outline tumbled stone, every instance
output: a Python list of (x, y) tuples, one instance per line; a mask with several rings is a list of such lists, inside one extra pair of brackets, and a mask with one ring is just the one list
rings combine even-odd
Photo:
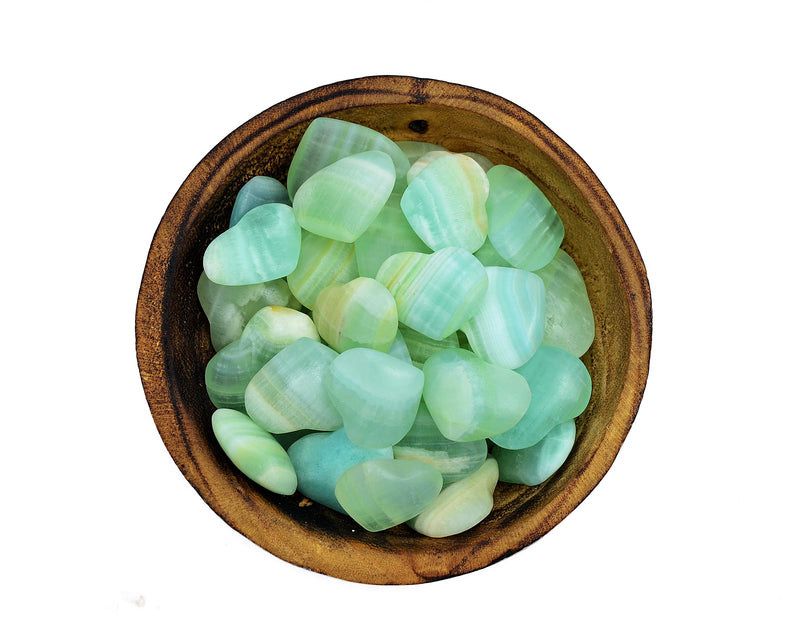
[(483, 245), (473, 254), (485, 267), (494, 266), (511, 268), (512, 266), (508, 261), (498, 254), (488, 238)]
[(400, 326), (398, 331), (404, 338), (411, 361), (417, 368), (421, 369), (429, 357), (442, 350), (456, 348), (459, 346), (458, 338), (455, 332), (446, 336), (440, 340), (435, 340), (423, 334), (408, 327)]
[(563, 465), (574, 445), (576, 434), (575, 420), (570, 420), (553, 428), (536, 444), (531, 447), (515, 450), (504, 449), (498, 446), (494, 447), (492, 455), (497, 459), (500, 470), (500, 481), (532, 486), (543, 483)]
[(486, 173), (495, 165), (487, 157), (475, 152), (471, 152), (462, 152), (462, 154), (469, 157), (475, 161)]
[(287, 280), (290, 291), (302, 305), (309, 309), (313, 309), (318, 293), (331, 284), (348, 282), (358, 276), (354, 247), (352, 243), (341, 242), (303, 231), (299, 259), (295, 270), (287, 276)]
[(266, 176), (255, 176), (248, 181), (239, 191), (234, 203), (230, 219), (230, 227), (235, 226), (248, 211), (258, 206), (271, 203), (281, 203), (287, 205), (291, 204), (286, 187), (280, 182), (274, 178)]
[(413, 364), (409, 351), (402, 333), (398, 330), (394, 341), (389, 349), (388, 354), (409, 364)]
[(437, 144), (421, 141), (398, 141), (396, 145), (401, 149), (408, 159), (410, 165), (412, 164), (422, 156), (427, 153), (434, 150), (441, 151), (448, 151), (443, 147)]
[(432, 150), (427, 152), (416, 160), (411, 166), (406, 175), (407, 183), (410, 184), (417, 175), (432, 162), (437, 159), (449, 155), (453, 155), (448, 150)]

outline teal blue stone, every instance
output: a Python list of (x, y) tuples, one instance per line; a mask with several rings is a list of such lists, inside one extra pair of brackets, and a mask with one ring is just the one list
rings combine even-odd
[(536, 444), (531, 447), (517, 450), (504, 449), (498, 446), (494, 447), (492, 454), (498, 462), (500, 471), (500, 480), (504, 482), (533, 486), (543, 483), (563, 465), (574, 445), (576, 434), (576, 428), (574, 420), (570, 420), (553, 428)]
[(431, 356), (440, 351), (459, 347), (459, 342), (456, 333), (453, 333), (440, 340), (433, 339), (423, 334), (408, 327), (400, 326), (397, 332), (403, 336), (407, 346), (408, 352), (412, 362), (417, 368), (422, 369), (423, 365)]
[(281, 203), (287, 205), (291, 204), (286, 187), (276, 179), (266, 176), (254, 176), (238, 192), (232, 211), (230, 221), (230, 227), (235, 226), (248, 211), (258, 206), (271, 203)]
[(522, 449), (533, 446), (543, 438), (556, 426), (573, 419), (582, 413), (588, 405), (591, 395), (592, 384), (590, 376), (584, 364), (574, 355), (563, 349), (543, 344), (531, 359), (516, 371), (524, 377), (530, 389), (532, 399), (526, 413), (512, 429), (491, 438), (494, 443), (505, 449)]
[(342, 513), (346, 512), (335, 497), (335, 486), (342, 474), (348, 469), (367, 460), (392, 458), (392, 449), (388, 447), (380, 449), (365, 448), (352, 443), (342, 428), (332, 432), (310, 434), (294, 442), (288, 449), (288, 454), (298, 477), (298, 490), (309, 499)]

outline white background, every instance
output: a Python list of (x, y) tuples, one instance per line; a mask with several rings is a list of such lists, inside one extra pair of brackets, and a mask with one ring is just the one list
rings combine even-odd
[[(0, 16), (3, 240), (0, 254), (3, 400), (0, 634), (4, 637), (268, 637), (285, 632), (301, 638), (347, 633), (353, 638), (520, 636), (533, 638), (798, 637), (798, 571), (798, 319), (797, 312), (798, 156), (798, 22), (791, 2), (552, 3), (337, 2), (102, 3), (77, 1), (5, 4)], [(494, 566), (454, 579), (413, 587), (376, 587), (346, 583), (294, 567), (268, 554), (228, 527), (188, 485), (159, 439), (142, 391), (135, 358), (133, 313), (151, 236), (177, 188), (199, 160), (230, 131), (268, 106), (322, 84), (377, 73), (411, 75), (467, 84), (501, 95), (535, 114), (585, 158), (617, 203), (644, 257), (653, 291), (654, 329), (650, 379), (639, 415), (612, 469), (582, 505), (541, 541)]]

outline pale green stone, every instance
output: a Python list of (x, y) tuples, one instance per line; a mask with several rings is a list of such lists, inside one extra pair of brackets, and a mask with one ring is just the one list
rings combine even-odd
[(255, 176), (248, 181), (239, 191), (235, 200), (230, 219), (230, 227), (235, 226), (248, 211), (263, 204), (276, 203), (291, 205), (287, 190), (284, 185), (274, 178), (266, 176)]
[(495, 436), (511, 429), (526, 412), (531, 402), (531, 393), (525, 378), (517, 372), (485, 362), (472, 352), (461, 349), (453, 349), (439, 352), (428, 359), (423, 368), (425, 380), (423, 394), (425, 403), (441, 433), (450, 440), (465, 442)]
[(245, 411), (244, 396), (247, 385), (255, 374), (275, 355), (286, 346), (303, 337), (319, 341), (319, 336), (313, 322), (306, 314), (284, 307), (267, 306), (257, 312), (247, 324), (240, 338), (226, 346), (212, 357), (205, 370), (206, 389), (213, 404), (217, 407), (226, 407)]
[(489, 190), (489, 183), (486, 174), (474, 160), (459, 154), (448, 154), (435, 160), (421, 171), (405, 190), (401, 199), (401, 207), (410, 225), (427, 246), (435, 250), (451, 247), (459, 247), (471, 253), (479, 249), (487, 237), (487, 220), (486, 201)]
[(576, 428), (574, 420), (570, 420), (553, 428), (536, 444), (531, 447), (517, 450), (509, 450), (495, 445), (492, 455), (497, 459), (500, 470), (500, 481), (531, 486), (543, 483), (563, 465), (574, 445), (576, 434)]
[(413, 366), (387, 354), (364, 348), (353, 348), (344, 352), (334, 360), (324, 378), (324, 385), (331, 401), (341, 415), (347, 435), (355, 443), (363, 447), (380, 448), (391, 446), (403, 438), (413, 425), (423, 388), (423, 373)]
[(329, 346), (340, 353), (350, 348), (363, 347), (387, 353), (396, 339), (398, 323), (397, 309), (393, 297), (383, 285), (371, 278), (359, 277), (347, 283), (330, 285), (321, 291), (317, 298), (313, 312), (313, 319), (321, 336)]
[(489, 282), (487, 294), (478, 311), (462, 328), (474, 353), (487, 361), (509, 369), (515, 369), (529, 360), (542, 342), (545, 317), (545, 288), (540, 277), (531, 272), (502, 267), (486, 267)]
[(393, 343), (388, 352), (388, 354), (409, 364), (413, 364), (409, 351), (402, 333), (398, 330)]
[(303, 231), (300, 253), (296, 269), (286, 278), (291, 292), (304, 307), (312, 309), (320, 291), (331, 284), (348, 282), (358, 276), (354, 247), (352, 243), (341, 242)]
[(427, 152), (416, 160), (411, 166), (406, 176), (407, 182), (409, 185), (419, 173), (432, 162), (437, 159), (449, 155), (453, 155), (448, 150), (432, 150)]
[(394, 457), (398, 459), (413, 459), (428, 463), (440, 471), (445, 485), (455, 482), (473, 473), (485, 462), (487, 455), (487, 444), (485, 439), (468, 442), (455, 442), (444, 437), (437, 427), (424, 402), (421, 402), (411, 430), (393, 447)]
[(454, 333), (449, 335), (440, 340), (435, 340), (408, 327), (400, 326), (398, 332), (403, 335), (412, 362), (417, 368), (421, 369), (429, 357), (438, 352), (444, 349), (450, 349), (459, 347), (458, 336)]
[(501, 434), (491, 437), (494, 443), (506, 449), (522, 449), (533, 446), (556, 426), (575, 418), (585, 410), (590, 400), (592, 384), (590, 376), (584, 364), (574, 355), (563, 349), (548, 345), (542, 345), (531, 359), (516, 371), (524, 377), (530, 389), (532, 398), (527, 412), (512, 429)]
[(595, 322), (583, 277), (576, 264), (567, 253), (560, 249), (550, 263), (535, 273), (541, 277), (545, 287), (546, 311), (543, 343), (563, 348), (579, 357), (587, 351), (593, 342), (595, 334)]
[(514, 168), (503, 165), (496, 165), (487, 172), (490, 188), (486, 206), (489, 228), (489, 238), (496, 251), (514, 267), (532, 271), (544, 267), (554, 256), (564, 237), (564, 227), (557, 213), (541, 190), (526, 176)]
[(289, 195), (293, 199), (300, 186), (315, 173), (342, 158), (366, 151), (373, 150), (384, 152), (391, 157), (395, 171), (395, 189), (399, 192), (405, 185), (405, 177), (410, 165), (405, 155), (395, 142), (376, 131), (360, 125), (330, 118), (317, 118), (309, 126), (303, 136), (292, 159), (287, 178), (287, 187)]
[(331, 364), (338, 354), (332, 349), (308, 338), (301, 338), (280, 351), (256, 373), (245, 390), (245, 404), (248, 415), (261, 427), (273, 433), (283, 433), (304, 429), (323, 431), (332, 431), (342, 426), (341, 416), (331, 403), (323, 385), (323, 379)]
[(296, 220), (301, 227), (315, 234), (348, 243), (355, 241), (371, 224), (385, 205), (394, 185), (395, 174), (391, 158), (381, 151), (368, 151), (343, 158), (324, 168), (308, 178), (294, 195), (293, 204)]
[(346, 512), (364, 528), (373, 532), (384, 530), (407, 521), (422, 512), (438, 495), (442, 486), (442, 475), (433, 467), (425, 463), (413, 460), (387, 460), (379, 459), (364, 462), (352, 467), (343, 473), (336, 485), (335, 496)]
[(372, 223), (355, 241), (355, 253), (360, 276), (375, 277), (381, 265), (387, 258), (396, 253), (411, 251), (428, 254), (432, 251), (425, 244), (416, 234), (409, 224), (400, 207), (400, 194), (392, 194), (389, 198), (381, 211)]
[(412, 164), (422, 156), (427, 153), (434, 150), (441, 151), (448, 151), (443, 147), (437, 144), (421, 141), (399, 141), (396, 143), (406, 156), (410, 164)]
[(474, 152), (462, 152), (462, 154), (469, 157), (475, 161), (486, 173), (495, 165), (488, 158), (478, 153)]
[(408, 522), (409, 526), (425, 536), (439, 538), (458, 534), (472, 528), (488, 516), (493, 506), (493, 493), (498, 481), (498, 463), (490, 457), (471, 475), (445, 487), (432, 503), (417, 516)]
[(453, 333), (476, 313), (486, 294), (488, 279), (485, 270), (478, 260), (464, 249), (449, 247), (428, 255), (408, 251), (393, 255), (384, 262), (375, 278), (392, 293), (397, 305), (399, 322), (436, 340), (441, 340)]
[(280, 279), (251, 285), (233, 286), (220, 285), (213, 282), (203, 272), (198, 280), (197, 293), (202, 308), (209, 321), (211, 342), (216, 352), (240, 337), (244, 327), (256, 312), (266, 306), (288, 306), (290, 294), (286, 280)]
[(259, 206), (247, 212), (238, 223), (215, 238), (206, 249), (203, 259), (203, 268), (208, 278), (214, 282), (225, 285), (244, 285), (260, 283), (286, 276), (295, 269), (299, 257), (301, 233), (291, 208), (285, 204), (273, 203)]
[(231, 409), (221, 408), (212, 413), (212, 429), (222, 449), (235, 466), (251, 480), (273, 492), (284, 495), (291, 495), (296, 491), (297, 477), (289, 457), (286, 452), (271, 434), (267, 433), (243, 413)]
[(486, 267), (492, 266), (505, 267), (513, 267), (510, 263), (498, 254), (488, 238), (485, 242), (473, 255)]

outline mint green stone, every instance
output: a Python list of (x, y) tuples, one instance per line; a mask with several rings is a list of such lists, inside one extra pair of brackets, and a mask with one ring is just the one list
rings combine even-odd
[(474, 160), (459, 154), (447, 154), (433, 161), (421, 171), (407, 187), (401, 199), (401, 207), (410, 225), (427, 246), (435, 250), (451, 247), (459, 247), (471, 253), (479, 249), (487, 237), (487, 218), (486, 201), (489, 190), (489, 183), (486, 174)]
[(256, 373), (245, 389), (245, 405), (247, 413), (260, 427), (273, 433), (285, 433), (302, 429), (310, 429), (320, 431), (332, 431), (342, 426), (342, 419), (335, 407), (331, 404), (323, 384), (323, 379), (338, 353), (319, 342), (304, 337), (290, 344), (279, 352)]
[(269, 306), (262, 309), (253, 316), (244, 329), (240, 338), (226, 346), (212, 357), (205, 370), (205, 383), (208, 394), (213, 404), (219, 408), (225, 407), (245, 411), (244, 393), (247, 385), (256, 373), (275, 355), (286, 346), (303, 337), (319, 341), (319, 336), (312, 320), (305, 314), (288, 308)]
[(265, 176), (254, 176), (238, 192), (232, 211), (230, 221), (230, 227), (235, 226), (248, 211), (258, 206), (271, 203), (281, 203), (287, 205), (292, 205), (284, 185), (274, 178)]
[(531, 392), (523, 376), (511, 370), (485, 362), (472, 352), (461, 349), (454, 349), (439, 352), (428, 359), (423, 368), (425, 380), (423, 394), (424, 401), (441, 433), (448, 439), (460, 442), (467, 442), (495, 436), (511, 429), (526, 412), (531, 402)]
[(559, 249), (552, 261), (535, 273), (541, 277), (545, 287), (546, 310), (543, 343), (560, 347), (580, 357), (589, 349), (595, 337), (595, 322), (586, 287), (580, 271), (575, 263), (567, 253)]
[(548, 345), (542, 345), (531, 359), (516, 371), (524, 377), (530, 389), (532, 399), (526, 413), (513, 428), (499, 435), (491, 437), (494, 443), (505, 449), (523, 449), (534, 445), (547, 435), (553, 428), (578, 416), (585, 410), (590, 400), (592, 384), (590, 376), (584, 364), (574, 355), (563, 349)]
[(198, 280), (197, 293), (201, 306), (209, 322), (211, 342), (215, 350), (218, 351), (240, 337), (245, 326), (256, 312), (266, 306), (288, 306), (290, 294), (286, 280), (280, 279), (251, 285), (233, 286), (220, 285), (213, 282), (203, 272)]
[(575, 420), (570, 420), (553, 428), (536, 444), (531, 447), (517, 450), (504, 449), (498, 446), (494, 447), (492, 455), (497, 459), (500, 471), (500, 481), (533, 486), (543, 483), (563, 465), (574, 445), (576, 434)]
[(462, 152), (462, 154), (469, 157), (475, 161), (486, 173), (495, 165), (488, 158), (478, 153), (474, 152)]
[(291, 495), (297, 490), (297, 477), (288, 455), (272, 435), (266, 432), (253, 422), (247, 415), (231, 409), (223, 408), (215, 411), (212, 415), (212, 429), (217, 440), (225, 453), (237, 468), (249, 478), (261, 486), (275, 493), (286, 495)]
[(429, 357), (438, 352), (445, 349), (450, 349), (459, 347), (458, 336), (454, 333), (449, 335), (440, 340), (435, 340), (408, 327), (400, 326), (398, 332), (403, 336), (412, 362), (417, 368), (421, 369)]
[(358, 276), (354, 245), (334, 240), (303, 231), (299, 258), (296, 268), (287, 278), (288, 285), (291, 292), (302, 305), (309, 309), (313, 309), (318, 294), (326, 287), (333, 284), (348, 282)]
[(423, 401), (420, 405), (411, 430), (393, 447), (394, 457), (398, 459), (410, 459), (422, 461), (435, 467), (441, 472), (445, 486), (474, 473), (485, 461), (487, 456), (487, 444), (485, 439), (468, 442), (456, 442), (444, 438)]
[(287, 176), (287, 187), (289, 195), (293, 200), (300, 186), (318, 171), (342, 158), (366, 151), (375, 150), (388, 154), (392, 160), (395, 172), (395, 190), (400, 191), (405, 187), (405, 177), (410, 165), (405, 155), (395, 142), (376, 131), (360, 125), (330, 118), (317, 118), (309, 126), (303, 136), (293, 157)]
[(542, 342), (545, 318), (545, 288), (540, 277), (531, 272), (502, 267), (485, 267), (489, 282), (487, 294), (477, 313), (462, 327), (473, 352), (488, 362), (510, 369), (515, 369), (529, 360)]
[(485, 242), (473, 255), (486, 267), (492, 266), (505, 267), (513, 267), (510, 263), (498, 254), (488, 238)]
[(411, 166), (414, 162), (427, 153), (431, 151), (448, 151), (443, 147), (437, 144), (421, 141), (399, 141), (396, 143), (406, 156)]
[(388, 352), (389, 355), (409, 364), (413, 364), (410, 354), (402, 333), (398, 330), (395, 339)]
[(244, 285), (260, 283), (286, 276), (295, 269), (299, 257), (301, 233), (291, 208), (285, 204), (273, 203), (259, 206), (247, 212), (236, 225), (216, 237), (208, 246), (203, 256), (203, 268), (208, 278), (217, 284), (228, 285)]
[(419, 157), (411, 166), (406, 176), (407, 182), (410, 184), (417, 175), (432, 162), (437, 159), (448, 155), (452, 155), (450, 151), (442, 149), (443, 150), (432, 150)]
[(485, 270), (478, 260), (464, 249), (449, 247), (428, 255), (412, 252), (406, 252), (393, 255), (384, 262), (375, 278), (392, 293), (397, 305), (399, 322), (435, 340), (441, 340), (453, 333), (476, 313), (486, 294), (488, 279)]
[(442, 476), (433, 466), (414, 460), (387, 460), (380, 459), (363, 462), (343, 472), (335, 487), (335, 496), (347, 513), (366, 530), (375, 532), (384, 530), (407, 521), (420, 513), (436, 498), (442, 487)]
[(381, 151), (367, 151), (340, 159), (309, 177), (297, 191), (293, 200), (294, 212), (299, 225), (312, 233), (343, 242), (353, 242), (369, 227), (385, 205), (394, 185), (395, 174), (391, 158)]
[(496, 251), (514, 267), (531, 271), (544, 267), (554, 256), (564, 238), (564, 227), (557, 213), (541, 190), (526, 176), (514, 168), (503, 165), (496, 165), (487, 172), (490, 188), (486, 206), (489, 228), (489, 238)]
[(361, 447), (351, 442), (342, 428), (333, 432), (310, 434), (298, 440), (288, 448), (288, 453), (298, 477), (298, 490), (309, 499), (345, 514), (335, 495), (335, 486), (342, 474), (348, 469), (367, 460), (392, 458), (392, 451), (390, 447), (375, 449)]
[(355, 251), (359, 275), (369, 277), (375, 277), (382, 263), (390, 256), (401, 252), (412, 251), (426, 254), (432, 252), (416, 234), (409, 224), (400, 207), (400, 195), (392, 193), (379, 214), (366, 230), (355, 240)]
[(363, 348), (354, 348), (345, 351), (334, 360), (324, 378), (324, 386), (332, 403), (341, 415), (347, 435), (356, 445), (372, 448), (391, 447), (407, 434), (414, 422), (423, 388), (423, 374), (417, 368), (385, 353)]

